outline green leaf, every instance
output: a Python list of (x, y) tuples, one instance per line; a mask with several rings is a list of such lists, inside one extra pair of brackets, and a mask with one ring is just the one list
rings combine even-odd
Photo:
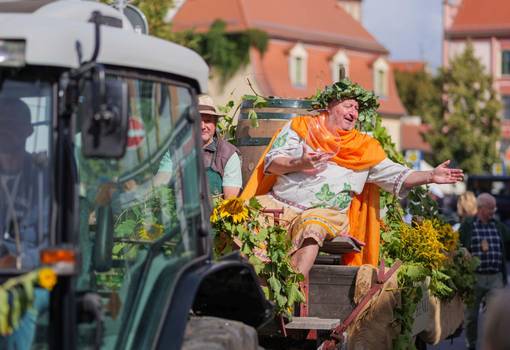
[(118, 224), (115, 228), (115, 234), (118, 236), (124, 236), (134, 234), (135, 229), (137, 225), (136, 221), (129, 219)]
[(248, 118), (251, 122), (250, 125), (255, 128), (259, 126), (257, 113), (256, 113), (254, 109), (250, 109), (248, 113)]
[(254, 107), (258, 108), (265, 107), (267, 104), (267, 100), (261, 96), (257, 96), (253, 104)]
[(247, 95), (243, 95), (243, 100), (250, 101), (255, 101), (257, 100), (257, 96), (255, 95), (249, 95), (245, 94)]
[(276, 293), (280, 293), (281, 289), (281, 285), (280, 281), (273, 276), (271, 276), (267, 281), (272, 290)]

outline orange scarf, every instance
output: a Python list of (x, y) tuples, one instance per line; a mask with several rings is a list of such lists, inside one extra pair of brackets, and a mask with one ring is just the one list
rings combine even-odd
[[(327, 115), (322, 114), (315, 117), (308, 116), (296, 117), (291, 120), (291, 128), (309, 145), (315, 149), (319, 148), (325, 151), (340, 151), (331, 160), (339, 165), (357, 171), (366, 170), (382, 161), (386, 156), (384, 151), (378, 142), (368, 135), (360, 133), (356, 130), (344, 131), (339, 129), (335, 135), (325, 131), (324, 121)], [(355, 253), (342, 255), (345, 265), (357, 266), (364, 264), (371, 264), (377, 267), (379, 256), (380, 227), (379, 216), (379, 189), (374, 184), (366, 184), (361, 194), (354, 196), (349, 209), (349, 219), (350, 235), (365, 243), (361, 254)], [(276, 181), (276, 175), (265, 175), (263, 171), (265, 155), (270, 149), (275, 138), (278, 134), (279, 129), (273, 137), (269, 145), (262, 155), (241, 196), (245, 199), (268, 193)], [(311, 127), (316, 128), (313, 133), (307, 132)]]

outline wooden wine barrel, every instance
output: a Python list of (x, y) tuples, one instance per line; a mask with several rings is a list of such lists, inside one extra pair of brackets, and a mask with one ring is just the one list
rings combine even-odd
[[(310, 115), (318, 113), (313, 111), (309, 100), (272, 98), (267, 100), (266, 107), (253, 108), (253, 101), (245, 101), (242, 103), (236, 133), (236, 144), (242, 155), (242, 167), (243, 185), (247, 182), (261, 155), (269, 143), (275, 131), (283, 126), (292, 118), (301, 115)], [(251, 109), (256, 112), (258, 120), (258, 127), (252, 127), (252, 121), (247, 118)]]

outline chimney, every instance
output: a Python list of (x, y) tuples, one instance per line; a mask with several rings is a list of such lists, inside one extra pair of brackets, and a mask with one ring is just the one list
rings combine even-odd
[(362, 0), (337, 0), (337, 4), (340, 6), (349, 14), (356, 20), (361, 23), (362, 11), (361, 13), (362, 7), (361, 8), (362, 2)]

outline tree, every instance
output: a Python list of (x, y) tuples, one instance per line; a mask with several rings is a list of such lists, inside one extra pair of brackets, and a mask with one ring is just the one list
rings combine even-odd
[(500, 136), (500, 121), (499, 114), (501, 106), (496, 93), (493, 88), (492, 78), (485, 73), (483, 65), (475, 56), (472, 44), (468, 43), (464, 52), (452, 60), (450, 66), (441, 70), (438, 79), (443, 92), (442, 101), (437, 101), (436, 107), (440, 107), (441, 113), (423, 113), (424, 119), (431, 129), (424, 136), (426, 141), (431, 145), (433, 151), (430, 157), (433, 164), (438, 164), (446, 159), (450, 159), (456, 162), (458, 166), (468, 173), (475, 173), (490, 172), (493, 164), (498, 160), (498, 153), (495, 145)]
[[(398, 92), (401, 100), (409, 115), (423, 116), (427, 114), (434, 113), (435, 102), (439, 100), (441, 95), (441, 90), (436, 81), (431, 74), (424, 70), (423, 71), (413, 72), (409, 72), (395, 71), (395, 78)], [(438, 112), (437, 107), (435, 113)]]

